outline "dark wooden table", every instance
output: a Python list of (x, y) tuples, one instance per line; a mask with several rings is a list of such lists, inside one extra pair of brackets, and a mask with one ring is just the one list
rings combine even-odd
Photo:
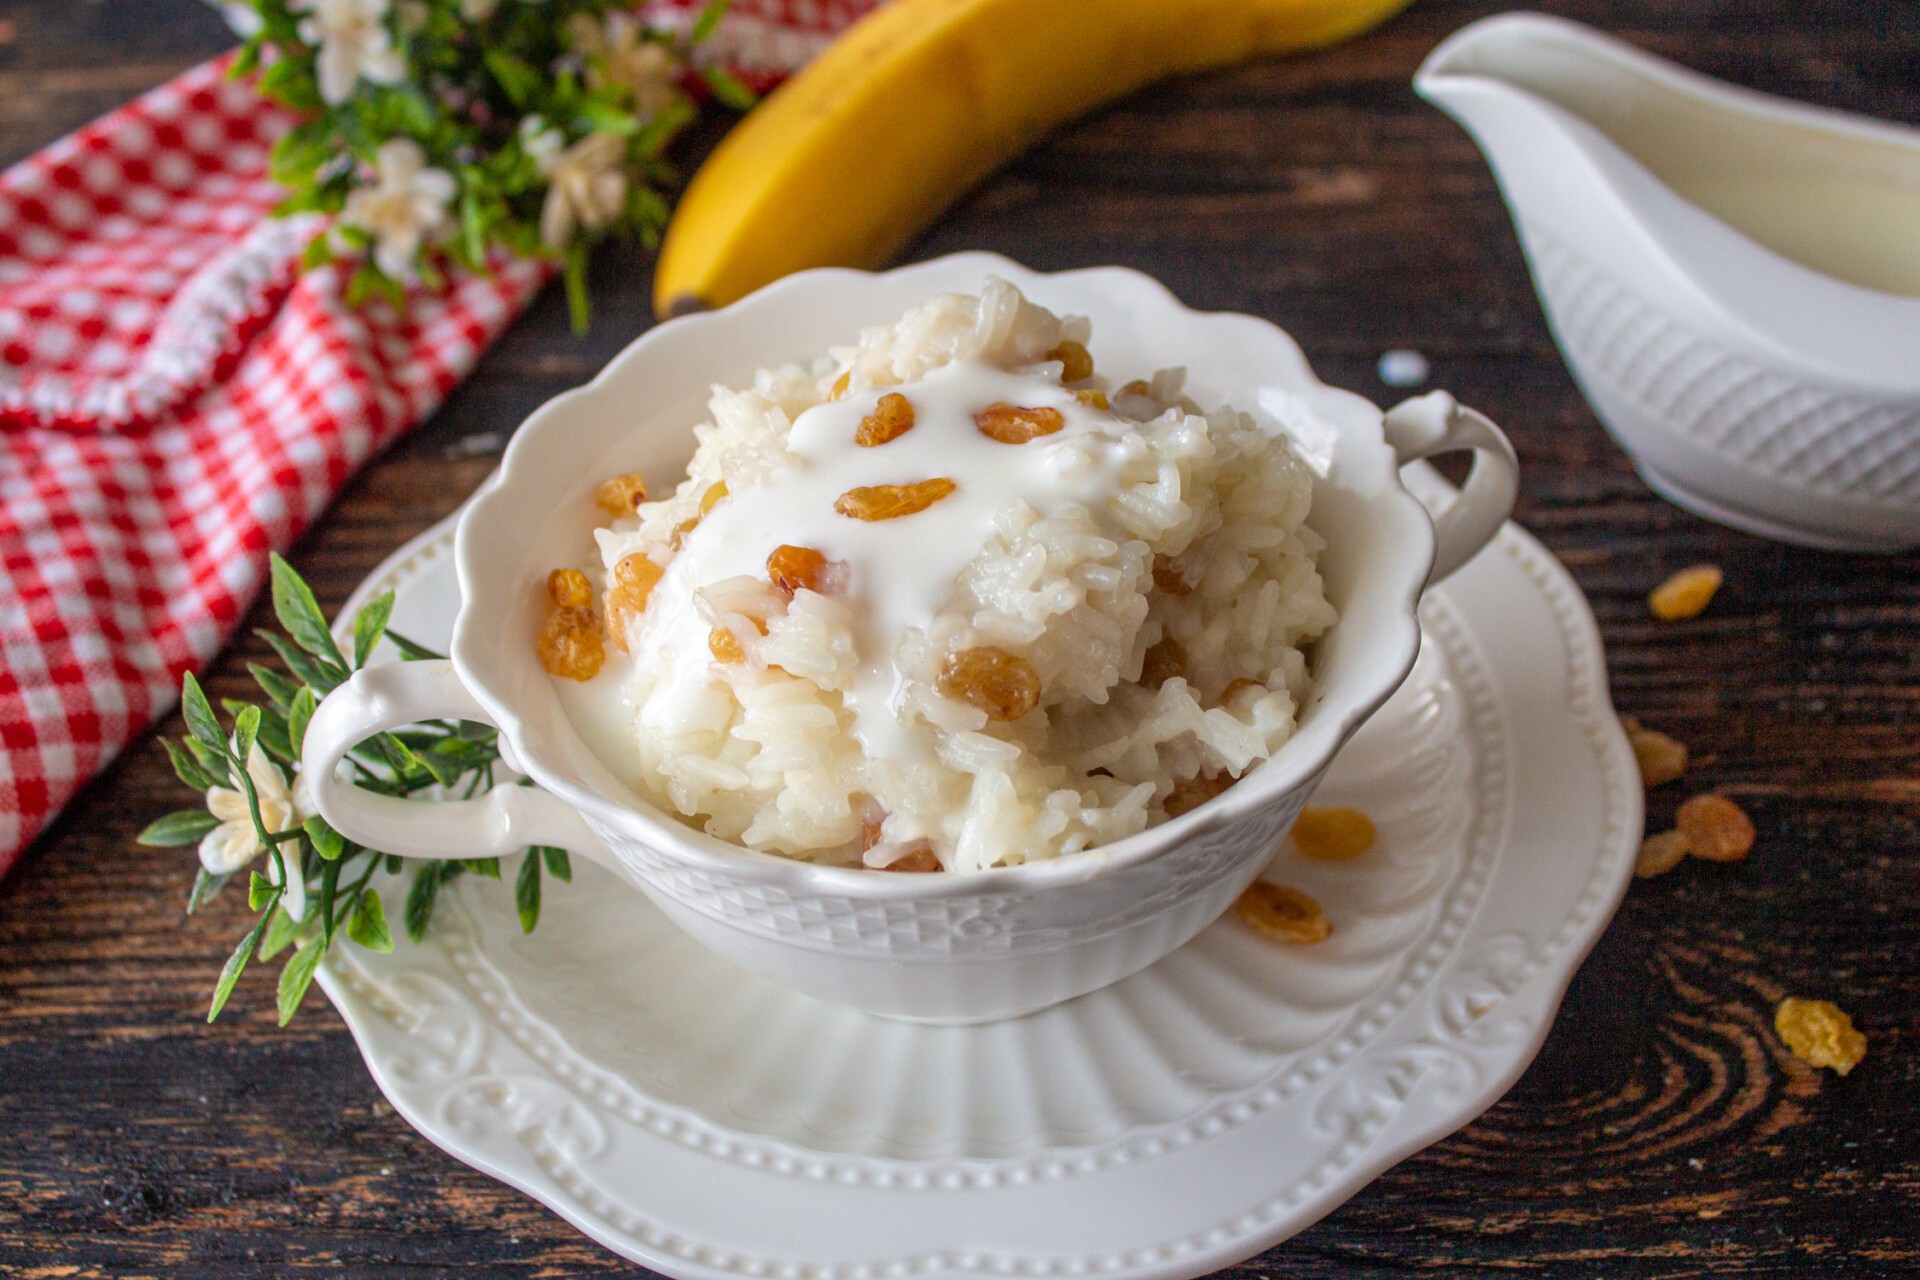
[[(1711, 762), (1691, 780), (1741, 797), (1761, 831), (1751, 859), (1638, 884), (1577, 979), (1544, 1053), (1510, 1095), (1469, 1128), (1390, 1171), (1327, 1219), (1239, 1272), (1321, 1278), (1499, 1271), (1544, 1276), (1887, 1276), (1920, 1274), (1920, 914), (1920, 557), (1852, 558), (1780, 547), (1699, 521), (1654, 498), (1603, 434), (1553, 349), (1488, 170), (1466, 137), (1407, 88), (1414, 66), (1439, 38), (1493, 5), (1422, 0), (1399, 21), (1346, 47), (1159, 87), (1062, 131), (967, 199), (909, 253), (995, 248), (1045, 270), (1117, 262), (1155, 273), (1193, 304), (1265, 315), (1291, 329), (1327, 378), (1389, 402), (1374, 368), (1383, 349), (1408, 345), (1432, 357), (1435, 379), (1507, 426), (1526, 470), (1518, 516), (1572, 568), (1603, 623), (1619, 707), (1679, 736)], [(605, 1276), (633, 1270), (532, 1201), (458, 1164), (411, 1131), (381, 1100), (338, 1017), (320, 1000), (282, 1031), (254, 974), (216, 1028), (203, 1024), (206, 995), (240, 927), (237, 900), (184, 920), (192, 859), (134, 846), (144, 821), (187, 800), (149, 736), (83, 793), (0, 887), (0, 1276), (239, 1277), (337, 1269), (358, 1278), (431, 1275), (477, 1266), (499, 1276)], [(544, 296), (434, 418), (358, 477), (291, 555), (331, 608), (395, 545), (453, 509), (494, 464), (485, 445), (554, 393), (584, 380), (648, 323), (646, 262), (632, 254), (601, 264), (592, 336), (573, 337), (558, 294)], [(1550, 6), (1719, 76), (1802, 98), (1920, 124), (1920, 5), (1852, 0), (1591, 0)], [(0, 158), (13, 159), (230, 43), (218, 19), (192, 0), (0, 1)], [(1835, 998), (1871, 1037), (1867, 1059), (1848, 1079), (1813, 1071), (1785, 1055), (1770, 1031), (1772, 1005), (1787, 993)], [(1667, 572), (1699, 560), (1723, 564), (1728, 583), (1708, 616), (1683, 625), (1652, 622), (1644, 595)], [(211, 669), (215, 695), (248, 692), (243, 663), (266, 653), (241, 639)], [(1677, 787), (1654, 795), (1650, 820), (1668, 821)]]

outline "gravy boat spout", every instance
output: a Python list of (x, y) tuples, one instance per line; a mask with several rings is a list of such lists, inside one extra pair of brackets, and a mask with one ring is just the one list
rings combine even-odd
[(1739, 528), (1808, 545), (1890, 552), (1920, 543), (1920, 314), (1920, 132), (1725, 85), (1567, 20), (1509, 13), (1475, 22), (1441, 43), (1418, 71), (1415, 90), (1463, 124), (1488, 157), (1517, 227), (1552, 332), (1589, 403), (1653, 487), (1681, 505)]

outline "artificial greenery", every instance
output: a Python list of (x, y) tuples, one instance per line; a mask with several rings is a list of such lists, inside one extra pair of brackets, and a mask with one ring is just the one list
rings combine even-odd
[(587, 322), (586, 268), (592, 248), (613, 235), (630, 234), (654, 248), (670, 211), (666, 195), (679, 181), (662, 152), (697, 115), (684, 84), (700, 80), (715, 100), (738, 109), (752, 104), (752, 93), (718, 66), (693, 65), (690, 52), (713, 31), (727, 0), (711, 0), (682, 34), (646, 26), (619, 0), (237, 0), (224, 6), (246, 39), (234, 65), (235, 75), (257, 74), (262, 91), (306, 116), (273, 147), (270, 175), (290, 192), (279, 212), (332, 214), (330, 228), (311, 242), (304, 264), (350, 261), (349, 304), (379, 293), (399, 305), (412, 279), (437, 287), (447, 260), (482, 272), (493, 249), (561, 262), (576, 327)]
[[(360, 610), (352, 625), (351, 657), (338, 646), (309, 587), (277, 554), (271, 558), (272, 601), (285, 635), (256, 632), (280, 656), (289, 675), (255, 663), (248, 668), (265, 696), (263, 704), (224, 699), (225, 727), (192, 673), (183, 679), (182, 707), (189, 735), (181, 741), (162, 740), (181, 782), (208, 795), (209, 808), (176, 811), (151, 823), (137, 838), (149, 847), (201, 846), (203, 863), (186, 905), (191, 914), (246, 869), (248, 904), (257, 919), (224, 965), (212, 997), (208, 1020), (216, 1019), (252, 959), (271, 960), (292, 948), (279, 974), (277, 1009), (283, 1026), (299, 1008), (321, 959), (341, 936), (377, 952), (394, 949), (385, 904), (373, 882), (378, 870), (412, 871), (401, 923), (415, 942), (425, 936), (441, 886), (466, 873), (501, 880), (501, 859), (406, 860), (348, 841), (302, 803), (296, 772), (306, 728), (319, 700), (371, 659), (384, 638), (406, 661), (439, 656), (387, 628), (395, 597), (389, 590)], [(434, 790), (465, 798), (493, 785), (500, 755), (493, 729), (466, 722), (429, 722), (406, 730), (376, 735), (356, 747), (347, 760), (357, 786), (393, 797)], [(572, 878), (567, 854), (558, 848), (535, 847), (520, 858), (513, 889), (521, 927), (531, 933), (540, 916), (543, 873), (563, 882)], [(302, 887), (303, 912), (288, 901), (288, 875)], [(238, 811), (228, 827), (213, 809), (215, 805)], [(269, 871), (247, 868), (264, 852)], [(209, 870), (209, 858), (226, 869)]]

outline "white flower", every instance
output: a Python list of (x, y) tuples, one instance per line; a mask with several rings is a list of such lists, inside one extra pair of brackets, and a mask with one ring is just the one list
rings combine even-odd
[(678, 60), (664, 43), (646, 39), (644, 26), (627, 13), (609, 12), (600, 25), (585, 15), (575, 15), (569, 31), (576, 49), (587, 58), (586, 79), (589, 87), (595, 89), (612, 86), (626, 89), (632, 96), (636, 113), (643, 120), (659, 112), (677, 98)]
[[(199, 847), (200, 862), (209, 874), (224, 875), (241, 870), (265, 852), (265, 845), (260, 841), (245, 794), (239, 790), (216, 786), (207, 791), (207, 808), (220, 823), (204, 836)], [(310, 792), (302, 777), (290, 792), (283, 774), (256, 743), (249, 754), (246, 771), (253, 784), (262, 822), (274, 834), (297, 827), (315, 812)], [(283, 904), (293, 919), (304, 919), (306, 904), (304, 880), (297, 874), (286, 887)], [(280, 882), (280, 860), (268, 858), (268, 876), (276, 884)], [(282, 846), (282, 853), (289, 859), (295, 856), (291, 844)]]
[(627, 179), (621, 167), (626, 140), (612, 133), (594, 133), (555, 155), (541, 167), (551, 184), (542, 211), (540, 227), (543, 242), (551, 249), (564, 249), (572, 239), (577, 226), (593, 232), (612, 224), (626, 207)]
[(535, 162), (540, 172), (545, 175), (565, 146), (564, 134), (557, 128), (550, 125), (538, 113), (522, 118), (519, 127), (521, 147)]
[(497, 9), (501, 0), (461, 0), (461, 15), (470, 22), (485, 22)]
[(394, 47), (384, 19), (390, 8), (390, 0), (287, 0), (290, 11), (310, 15), (298, 24), (298, 37), (316, 49), (316, 72), (322, 98), (330, 104), (341, 104), (351, 96), (360, 78), (379, 84), (395, 84), (405, 76), (405, 62)]
[(263, 22), (258, 12), (249, 5), (232, 0), (207, 0), (220, 11), (232, 31), (243, 39), (250, 38), (262, 29)]
[(350, 191), (341, 216), (344, 223), (364, 231), (374, 240), (374, 261), (383, 273), (398, 281), (413, 278), (418, 251), (426, 238), (440, 230), (448, 222), (448, 208), (457, 191), (457, 180), (445, 171), (425, 166), (423, 150), (410, 138), (397, 138), (384, 143), (377, 152), (374, 181)]

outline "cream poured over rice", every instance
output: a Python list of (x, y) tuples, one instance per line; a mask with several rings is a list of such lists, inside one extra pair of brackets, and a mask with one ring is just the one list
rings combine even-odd
[[(753, 848), (823, 862), (963, 871), (1055, 857), (1129, 836), (1215, 793), (1286, 742), (1311, 684), (1305, 648), (1335, 620), (1314, 561), (1323, 543), (1307, 524), (1312, 478), (1283, 435), (1230, 408), (1207, 412), (1181, 395), (1178, 370), (1115, 390), (1085, 369), (1086, 319), (1055, 316), (996, 279), (979, 296), (943, 295), (808, 365), (759, 371), (747, 389), (716, 388), (685, 481), (597, 534), (608, 585), (624, 558), (645, 556), (645, 611), (609, 608), (607, 622), (632, 657), (608, 670), (630, 708), (634, 751), (623, 770), (641, 793), (715, 836)], [(769, 579), (768, 556), (781, 546), (808, 551), (812, 583), (786, 591)], [(921, 499), (942, 491), (912, 514), (861, 520), (855, 490)], [(864, 423), (898, 412), (904, 395), (912, 426), (879, 444), (856, 444)], [(1028, 413), (1011, 436), (976, 418), (993, 405)]]

